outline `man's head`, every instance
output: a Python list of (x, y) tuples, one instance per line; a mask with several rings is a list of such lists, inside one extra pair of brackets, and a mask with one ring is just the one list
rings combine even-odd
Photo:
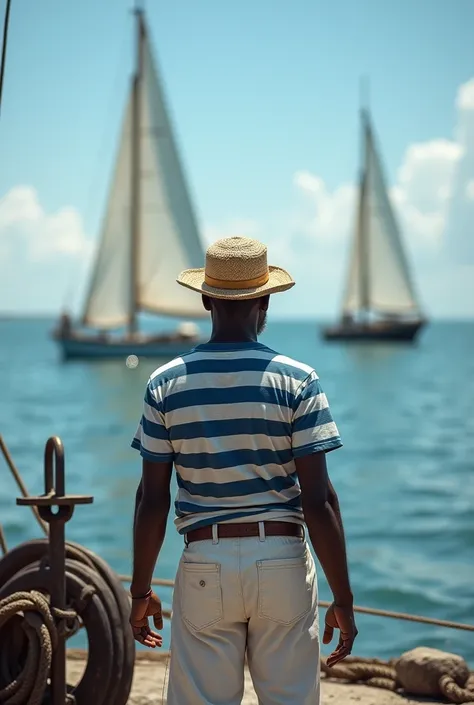
[(213, 298), (203, 294), (202, 299), (204, 307), (207, 311), (210, 311), (213, 322), (220, 326), (225, 322), (225, 327), (231, 330), (241, 330), (245, 328), (256, 330), (256, 334), (259, 335), (263, 332), (266, 326), (267, 314), (269, 303), (269, 295), (253, 299), (237, 300), (229, 300)]
[(294, 285), (293, 278), (283, 269), (267, 264), (267, 249), (264, 244), (256, 240), (240, 237), (231, 237), (216, 241), (207, 249), (205, 268), (189, 269), (181, 272), (177, 280), (179, 284), (201, 293), (204, 307), (211, 312), (214, 329), (218, 328), (221, 332), (225, 329), (227, 337), (238, 331), (251, 336), (258, 335), (264, 331), (270, 294), (285, 291)]

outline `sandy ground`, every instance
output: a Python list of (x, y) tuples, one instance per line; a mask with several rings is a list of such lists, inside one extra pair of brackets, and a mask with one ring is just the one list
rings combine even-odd
[[(132, 693), (127, 705), (162, 705), (166, 704), (165, 681), (167, 674), (167, 664), (168, 658), (166, 653), (150, 654), (140, 652), (137, 656)], [(434, 701), (408, 699), (390, 692), (361, 685), (349, 685), (322, 679), (322, 705), (334, 704), (343, 705), (407, 705), (422, 702), (426, 705), (435, 705)], [(68, 653), (68, 682), (73, 683), (78, 681), (84, 669), (85, 662), (84, 653), (76, 650)], [(246, 672), (246, 686), (242, 705), (258, 705), (258, 701), (252, 686), (249, 674)]]

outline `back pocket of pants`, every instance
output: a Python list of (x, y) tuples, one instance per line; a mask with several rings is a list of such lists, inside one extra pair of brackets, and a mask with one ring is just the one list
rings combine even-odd
[(309, 613), (312, 607), (313, 599), (314, 565), (304, 556), (300, 558), (269, 560), (262, 560), (257, 562), (258, 579), (258, 611), (259, 617), (283, 624), (289, 625), (299, 620)]
[(183, 619), (193, 630), (199, 631), (216, 623), (222, 619), (223, 611), (220, 572), (220, 564), (211, 564), (184, 562), (181, 566), (182, 570), (181, 577), (181, 611)]

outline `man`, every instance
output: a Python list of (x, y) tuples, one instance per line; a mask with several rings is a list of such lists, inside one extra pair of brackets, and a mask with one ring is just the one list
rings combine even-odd
[(316, 705), (319, 701), (319, 649), (317, 591), (314, 561), (305, 541), (304, 524), (335, 598), (327, 613), (323, 641), (329, 644), (335, 628), (340, 630), (339, 644), (327, 662), (331, 666), (350, 654), (356, 633), (341, 518), (336, 494), (328, 478), (325, 453), (343, 445), (315, 370), (279, 354), (256, 341), (264, 327), (270, 295), (290, 289), (295, 283), (285, 270), (267, 265), (266, 246), (254, 240), (239, 237), (220, 240), (207, 249), (205, 268), (182, 271), (177, 282), (202, 294), (203, 306), (212, 314), (211, 340), (158, 369), (148, 381), (142, 419), (132, 444), (143, 456), (143, 473), (138, 492), (134, 530), (134, 558), (131, 623), (136, 640), (150, 647), (161, 646), (161, 636), (149, 628), (148, 617), (153, 616), (156, 628), (161, 629), (161, 603), (150, 587), (154, 567), (163, 542), (170, 503), (170, 482), (173, 462), (177, 473), (176, 526), (185, 539), (176, 579), (171, 628), (171, 656), (168, 695), (168, 705), (238, 705), (243, 695), (245, 654), (259, 702), (263, 705)]

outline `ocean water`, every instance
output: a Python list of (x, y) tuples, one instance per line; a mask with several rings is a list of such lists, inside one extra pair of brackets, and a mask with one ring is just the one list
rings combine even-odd
[[(474, 323), (430, 324), (416, 346), (326, 344), (319, 338), (318, 323), (270, 322), (261, 341), (317, 368), (344, 441), (344, 448), (328, 455), (329, 471), (340, 497), (347, 538), (352, 583), (357, 604), (474, 624)], [(94, 495), (94, 505), (77, 508), (66, 535), (98, 553), (119, 573), (131, 573), (131, 530), (134, 496), (140, 473), (139, 456), (129, 445), (140, 417), (144, 387), (157, 362), (143, 359), (135, 370), (127, 368), (124, 361), (92, 363), (61, 363), (56, 346), (49, 338), (51, 320), (0, 320), (0, 430), (31, 493), (43, 492), (43, 449), (48, 436), (59, 435), (65, 444), (67, 490)], [(360, 615), (356, 654), (388, 658), (421, 644), (458, 652), (474, 666), (474, 634), (466, 632)], [(10, 547), (40, 535), (30, 510), (14, 505), (18, 491), (0, 457), (0, 518)], [(155, 573), (158, 577), (173, 578), (183, 544), (170, 519), (167, 536)], [(320, 597), (329, 600), (329, 590), (320, 570)], [(164, 588), (158, 591), (166, 605), (170, 605), (172, 591)], [(169, 623), (164, 630), (164, 646), (169, 645)]]

